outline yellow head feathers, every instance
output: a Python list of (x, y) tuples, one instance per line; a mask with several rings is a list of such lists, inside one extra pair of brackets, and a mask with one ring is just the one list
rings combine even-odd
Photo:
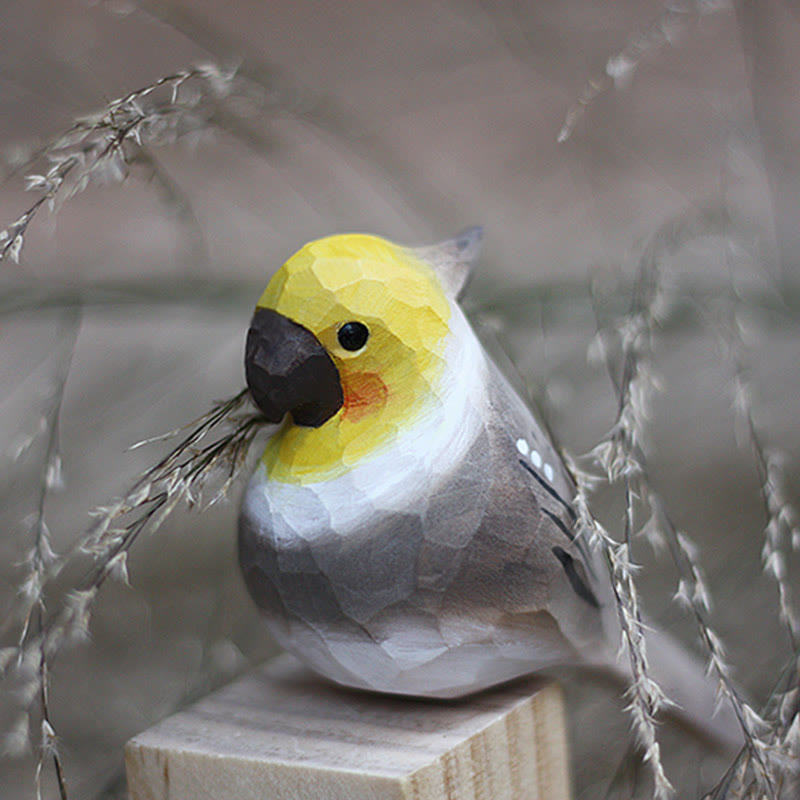
[[(345, 234), (322, 239), (309, 243), (287, 261), (274, 276), (258, 303), (258, 307), (271, 308), (311, 330), (333, 357), (346, 360), (357, 359), (377, 365), (380, 355), (389, 356), (393, 354), (383, 348), (403, 346), (415, 351), (432, 345), (446, 334), (450, 310), (439, 280), (431, 267), (414, 256), (412, 252), (378, 237), (358, 234)], [(336, 340), (340, 326), (354, 320), (367, 324), (370, 329), (370, 347), (356, 353), (345, 351)]]
[(342, 403), (338, 411), (318, 427), (297, 426), (290, 418), (268, 444), (264, 459), (271, 480), (306, 482), (328, 478), (343, 471), (383, 446), (437, 402), (452, 309), (441, 280), (431, 266), (411, 251), (374, 236), (350, 234), (325, 238), (307, 244), (277, 271), (258, 303), (258, 309), (270, 309), (311, 333), (334, 363), (341, 383)]

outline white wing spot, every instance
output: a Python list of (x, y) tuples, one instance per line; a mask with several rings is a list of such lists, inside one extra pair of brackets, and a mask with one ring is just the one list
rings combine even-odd
[(516, 446), (520, 454), (527, 457), (529, 450), (529, 446), (528, 442), (524, 439), (521, 438), (516, 441)]
[(543, 462), (541, 456), (537, 450), (531, 450), (530, 457), (531, 461), (536, 468), (541, 468)]
[(552, 466), (548, 462), (544, 466), (544, 472), (545, 476), (548, 481), (552, 481), (554, 477), (554, 471)]

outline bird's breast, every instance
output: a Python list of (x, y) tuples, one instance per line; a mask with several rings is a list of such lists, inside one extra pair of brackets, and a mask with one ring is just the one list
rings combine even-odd
[[(262, 460), (251, 480), (241, 510), (239, 543), (240, 563), (247, 585), (279, 642), (313, 668), (339, 683), (388, 692), (446, 697), (464, 694), (534, 670), (576, 659), (573, 642), (597, 636), (597, 609), (574, 589), (581, 577), (565, 497), (549, 482), (561, 479), (554, 452), (524, 404), (480, 353), (465, 351), (463, 360), (448, 363), (458, 384), (413, 425), (398, 426), (387, 444), (325, 479), (279, 480)], [(375, 391), (366, 385), (353, 394)]]
[[(449, 443), (450, 453), (423, 459), (417, 456), (428, 449), (408, 442), (397, 448), (389, 462), (364, 466), (334, 480), (306, 485), (270, 481), (262, 465), (254, 474), (244, 500), (240, 522), (240, 563), (249, 589), (281, 645), (321, 673), (340, 683), (387, 692), (445, 697), (461, 695), (573, 657), (547, 607), (553, 568), (562, 569), (549, 551), (549, 537), (537, 537), (544, 521), (526, 471), (518, 466), (516, 442), (499, 427), (478, 422), (472, 431), (468, 418)], [(426, 433), (428, 447), (436, 444), (433, 430)]]

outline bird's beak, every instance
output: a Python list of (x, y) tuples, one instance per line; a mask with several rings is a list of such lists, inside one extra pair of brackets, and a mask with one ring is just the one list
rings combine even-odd
[(271, 309), (256, 309), (246, 338), (245, 365), (246, 381), (256, 405), (270, 422), (279, 423), (286, 413), (290, 413), (295, 424), (311, 427), (319, 427), (339, 410), (343, 403), (343, 393), (338, 371), (331, 358), (315, 336), (309, 330)]

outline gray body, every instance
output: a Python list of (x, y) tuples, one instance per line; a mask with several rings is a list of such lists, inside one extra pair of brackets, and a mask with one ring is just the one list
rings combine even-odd
[[(343, 684), (387, 692), (444, 697), (463, 695), (510, 678), (560, 664), (608, 660), (602, 608), (608, 601), (594, 579), (584, 544), (575, 541), (569, 501), (573, 491), (560, 459), (533, 416), (495, 366), (488, 362), (484, 371), (486, 407), (477, 410), (466, 452), (451, 469), (427, 477), (422, 493), (411, 506), (400, 509), (373, 503), (347, 531), (331, 524), (329, 510), (312, 487), (297, 488), (288, 504), (271, 495), (262, 469), (256, 471), (246, 495), (240, 520), (239, 555), (247, 586), (280, 643), (318, 671)], [(399, 455), (395, 469), (420, 469), (419, 465)], [(304, 518), (302, 532), (292, 520), (300, 511)], [(355, 492), (351, 502), (362, 502)]]

